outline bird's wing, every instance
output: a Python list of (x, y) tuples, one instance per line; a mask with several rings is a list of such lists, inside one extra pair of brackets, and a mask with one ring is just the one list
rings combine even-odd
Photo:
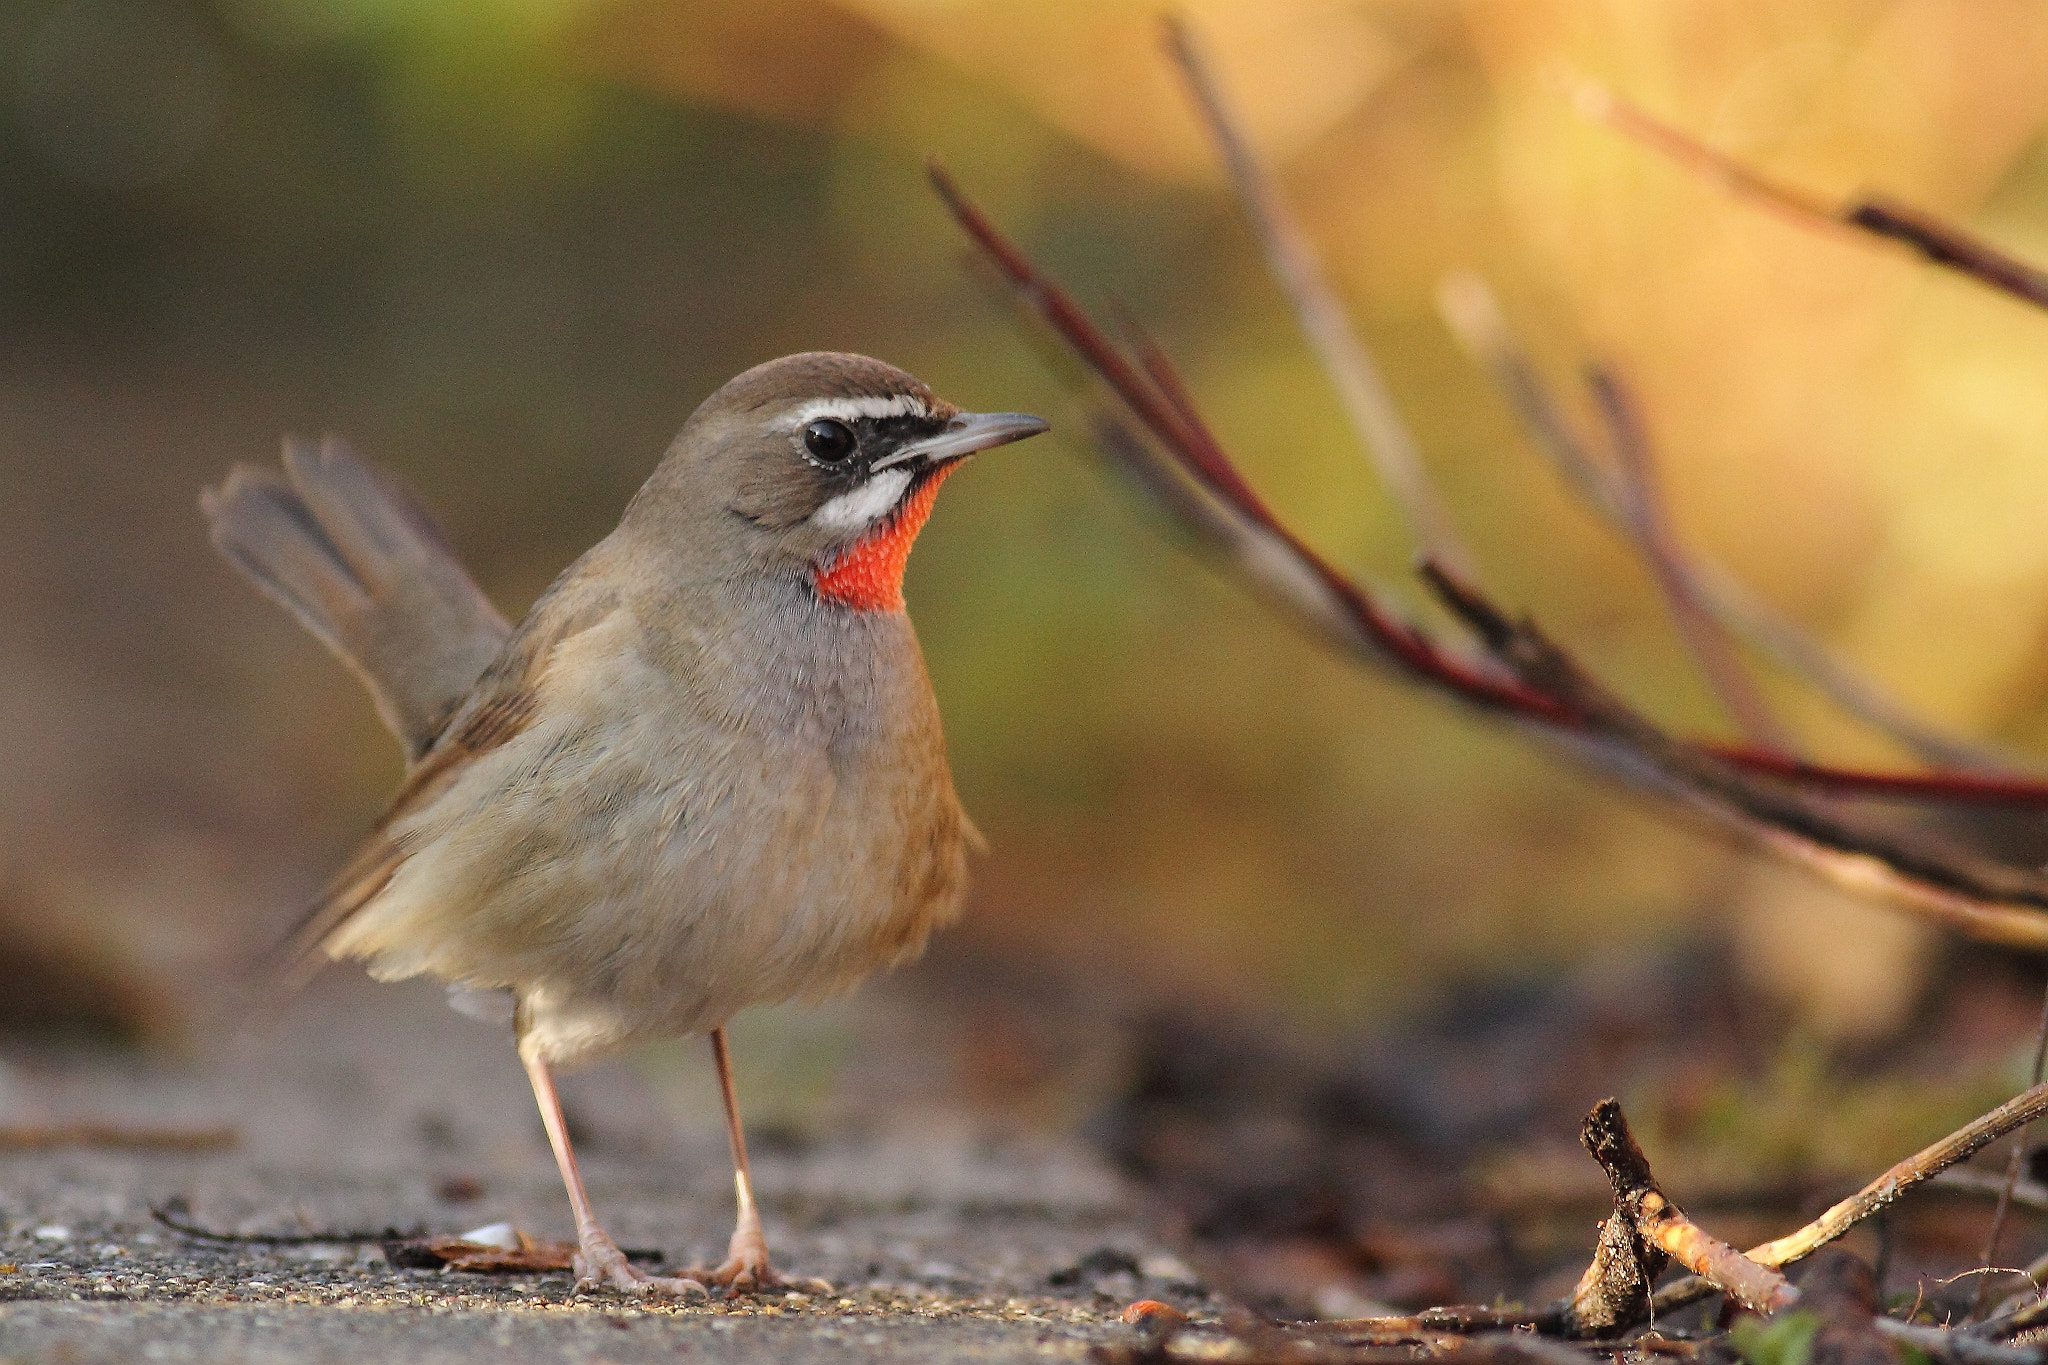
[(592, 567), (588, 555), (564, 573), (536, 603), (429, 749), (409, 769), (404, 783), (359, 850), (312, 903), (274, 955), (277, 977), (288, 989), (303, 984), (319, 968), (321, 946), (389, 883), (410, 850), (396, 826), (447, 788), (472, 763), (516, 737), (530, 725), (539, 707), (539, 682), (557, 645), (601, 622), (617, 608), (618, 595)]
[(220, 486), (201, 495), (214, 546), (264, 593), (279, 603), (364, 679), (386, 724), (404, 744), (408, 762), (419, 760), (504, 646), (512, 630), (474, 582), (430, 515), (397, 481), (331, 437), (318, 446), (288, 441), (282, 471), (238, 465)]

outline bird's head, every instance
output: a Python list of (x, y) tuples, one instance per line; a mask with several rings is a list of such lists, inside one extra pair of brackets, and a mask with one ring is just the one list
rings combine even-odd
[(1015, 413), (966, 413), (936, 397), (923, 382), (893, 366), (858, 355), (814, 351), (767, 362), (731, 379), (696, 410), (628, 516), (645, 518), (677, 505), (718, 518), (750, 562), (763, 559), (804, 568), (822, 599), (856, 610), (901, 610), (901, 579), (911, 544), (927, 517), (941, 481), (972, 453), (1042, 433), (1049, 425), (1038, 417)]

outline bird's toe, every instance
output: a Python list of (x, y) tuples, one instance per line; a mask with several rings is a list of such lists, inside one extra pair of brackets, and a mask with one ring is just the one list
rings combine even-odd
[(578, 1290), (613, 1289), (638, 1297), (706, 1298), (710, 1293), (703, 1282), (688, 1276), (663, 1276), (650, 1274), (632, 1265), (621, 1250), (607, 1239), (592, 1239), (583, 1244), (573, 1262)]

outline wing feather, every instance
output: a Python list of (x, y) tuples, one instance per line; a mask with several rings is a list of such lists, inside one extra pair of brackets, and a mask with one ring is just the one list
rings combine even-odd
[(289, 991), (303, 985), (321, 966), (323, 945), (389, 884), (410, 851), (398, 828), (407, 817), (428, 805), (480, 758), (503, 746), (528, 728), (539, 711), (541, 679), (557, 646), (612, 614), (619, 596), (600, 581), (588, 555), (566, 571), (535, 605), (432, 746), (409, 768), (404, 782), (358, 851), (310, 904), (274, 954), (275, 978)]

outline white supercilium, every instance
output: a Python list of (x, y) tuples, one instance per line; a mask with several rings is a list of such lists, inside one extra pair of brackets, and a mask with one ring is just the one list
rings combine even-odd
[(813, 400), (797, 407), (791, 421), (791, 430), (798, 430), (813, 421), (823, 418), (835, 418), (850, 422), (862, 419), (884, 419), (907, 416), (930, 417), (930, 410), (920, 399), (908, 394), (899, 394), (886, 397), (838, 397)]

